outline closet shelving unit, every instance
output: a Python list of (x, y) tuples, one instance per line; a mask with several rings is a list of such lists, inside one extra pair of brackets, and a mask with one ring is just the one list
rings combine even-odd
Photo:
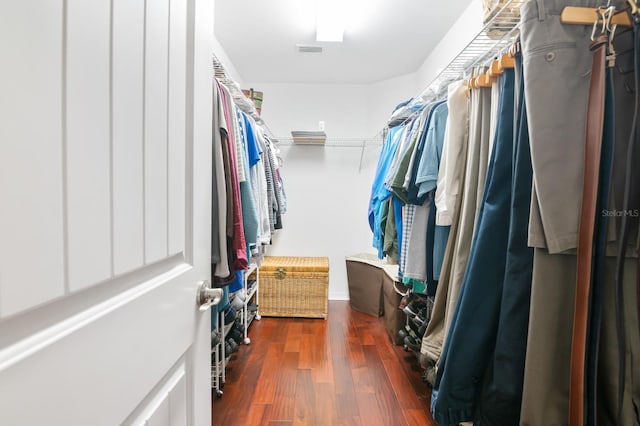
[(219, 342), (211, 349), (212, 358), (211, 371), (211, 385), (214, 390), (215, 389), (217, 397), (222, 397), (224, 384), (226, 380), (226, 365), (230, 356), (226, 354), (225, 347), (225, 339), (233, 326), (233, 322), (227, 325), (224, 324), (225, 318), (225, 313), (223, 311), (218, 313), (218, 316), (216, 328), (214, 332), (218, 334), (219, 338)]
[[(225, 324), (225, 312), (223, 311), (218, 313), (217, 325), (215, 331), (219, 336), (219, 340), (218, 344), (214, 345), (211, 350), (212, 357), (211, 374), (211, 387), (215, 389), (217, 397), (222, 397), (223, 393), (223, 388), (226, 381), (226, 367), (231, 354), (226, 354), (225, 342), (227, 336), (235, 324), (235, 320), (229, 324)], [(253, 262), (246, 271), (243, 272), (244, 288), (248, 290), (241, 309), (236, 315), (239, 319), (243, 327), (244, 341), (237, 344), (243, 343), (247, 345), (251, 342), (248, 336), (248, 328), (254, 319), (259, 320), (261, 319), (259, 311), (250, 312), (249, 305), (253, 299), (258, 305), (259, 273), (258, 266)], [(248, 285), (250, 277), (255, 277), (254, 283), (250, 289)]]
[[(226, 354), (225, 341), (235, 322), (225, 325), (224, 312), (219, 312), (217, 324), (215, 332), (220, 335), (220, 342), (211, 349), (212, 358), (211, 373), (211, 387), (215, 390), (218, 397), (223, 395), (223, 389), (226, 379), (226, 366), (231, 354)], [(213, 67), (214, 77), (229, 90), (236, 106), (254, 119), (256, 123), (271, 133), (263, 120), (258, 113), (253, 102), (246, 97), (237, 83), (228, 74), (224, 66), (214, 54), (213, 56)], [(248, 328), (254, 319), (260, 320), (259, 311), (249, 312), (249, 303), (255, 299), (257, 304), (258, 300), (259, 274), (257, 264), (251, 263), (248, 270), (243, 272), (244, 287), (247, 292), (242, 308), (237, 314), (243, 327), (243, 342), (236, 343), (250, 344), (251, 340), (248, 336)], [(251, 289), (247, 285), (251, 276), (255, 276), (255, 284)]]
[[(250, 302), (255, 299), (255, 304), (259, 307), (258, 291), (259, 287), (259, 271), (258, 266), (254, 263), (252, 263), (247, 271), (244, 272), (244, 287), (247, 293), (243, 304), (243, 308), (240, 314), (241, 322), (243, 326), (244, 338), (243, 343), (247, 345), (252, 342), (248, 336), (248, 330), (253, 320), (260, 320), (261, 318), (259, 310), (251, 311), (249, 309)], [(249, 284), (250, 282), (254, 283), (250, 288)], [(254, 279), (250, 280), (251, 277), (255, 277)]]

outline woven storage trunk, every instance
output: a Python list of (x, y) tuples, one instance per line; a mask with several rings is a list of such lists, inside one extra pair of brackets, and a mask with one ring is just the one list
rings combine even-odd
[(329, 262), (327, 257), (272, 257), (266, 257), (260, 269), (259, 302), (259, 311), (262, 316), (283, 317), (327, 318), (328, 310), (328, 290)]

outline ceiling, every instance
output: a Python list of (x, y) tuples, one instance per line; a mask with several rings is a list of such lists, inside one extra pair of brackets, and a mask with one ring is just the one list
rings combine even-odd
[[(315, 0), (215, 0), (215, 35), (244, 81), (252, 83), (336, 83), (367, 84), (416, 71), (462, 12), (470, 4), (469, 0), (434, 1), (430, 0), (343, 0), (349, 19), (342, 43), (315, 43)], [(324, 49), (324, 53), (297, 53), (296, 44), (321, 45)]]

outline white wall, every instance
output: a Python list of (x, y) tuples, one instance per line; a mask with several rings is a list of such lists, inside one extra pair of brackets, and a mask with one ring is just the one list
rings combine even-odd
[[(275, 236), (273, 246), (267, 250), (270, 255), (328, 256), (330, 260), (330, 299), (348, 299), (348, 291), (345, 262), (346, 256), (362, 252), (372, 252), (372, 234), (368, 227), (367, 212), (370, 190), (380, 149), (380, 139), (373, 141), (373, 137), (382, 129), (396, 104), (417, 94), (416, 74), (409, 74), (369, 85), (285, 84), (247, 83), (245, 87), (263, 91), (262, 116), (273, 134), (278, 137), (289, 138), (291, 130), (318, 130), (318, 121), (325, 121), (325, 130), (328, 137), (327, 146), (290, 146), (290, 141), (282, 140), (283, 176), (288, 202), (288, 213), (283, 217), (284, 229)], [(369, 140), (367, 149), (348, 147), (364, 140)]]
[(317, 130), (319, 121), (325, 121), (325, 131), (330, 139), (372, 139), (383, 128), (395, 105), (418, 94), (417, 73), (413, 73), (366, 85), (246, 83), (243, 87), (263, 91), (262, 116), (276, 137), (289, 138), (291, 130)]
[(443, 38), (425, 60), (417, 72), (417, 83), (419, 88), (418, 92), (422, 92), (438, 74), (442, 70), (456, 57), (479, 32), (482, 28), (482, 0), (472, 0), (469, 5)]
[[(371, 246), (372, 234), (368, 226), (367, 214), (369, 194), (380, 148), (372, 147), (363, 150), (359, 148), (328, 146), (283, 146), (280, 153), (284, 163), (282, 173), (287, 197), (288, 211), (283, 218), (284, 229), (275, 234), (273, 246), (269, 247), (268, 254), (288, 256), (328, 256), (330, 261), (330, 276), (329, 299), (348, 300), (348, 293), (345, 257), (365, 251), (372, 252)], [(359, 169), (362, 154), (362, 170)]]
[[(214, 53), (218, 59), (224, 66), (227, 72), (228, 76), (242, 86), (244, 81), (243, 81), (242, 77), (233, 64), (229, 57), (227, 53), (214, 34), (213, 40), (213, 44), (212, 48)], [(210, 6), (214, 9), (214, 15), (215, 13), (215, 5)], [(212, 0), (212, 3), (215, 3), (215, 0)], [(215, 17), (212, 22), (215, 21)]]
[(291, 130), (318, 130), (318, 121), (325, 121), (325, 131), (330, 139), (342, 139), (361, 138), (366, 135), (364, 131), (366, 125), (367, 85), (309, 84), (298, 84), (248, 83), (243, 88), (252, 88), (263, 92), (262, 115), (269, 128), (277, 138), (291, 138)]
[[(273, 245), (267, 250), (269, 255), (304, 256), (328, 256), (330, 260), (330, 299), (348, 299), (345, 256), (364, 251), (370, 251), (371, 234), (367, 224), (368, 197), (379, 148), (368, 148), (364, 151), (362, 172), (359, 167), (363, 149), (343, 146), (357, 144), (373, 135), (367, 129), (368, 86), (364, 85), (308, 84), (272, 84), (253, 83), (244, 85), (263, 92), (262, 116), (273, 134), (281, 140), (281, 157), (285, 163), (282, 172), (288, 204), (288, 212), (283, 219), (284, 229), (276, 234)], [(291, 146), (290, 135), (291, 130), (317, 130), (320, 120), (325, 121), (325, 131), (328, 137), (327, 146)]]
[(214, 42), (213, 51), (218, 59), (224, 66), (227, 72), (228, 76), (242, 86), (243, 86), (243, 80), (241, 76), (231, 61), (228, 55), (217, 39), (214, 36)]
[(368, 135), (374, 135), (381, 131), (388, 120), (395, 106), (403, 101), (416, 96), (419, 94), (419, 87), (417, 83), (417, 73), (408, 74), (385, 80), (370, 85), (368, 89), (367, 104), (367, 120), (366, 131)]
[[(329, 146), (291, 146), (289, 141), (282, 141), (281, 154), (284, 164), (282, 171), (288, 203), (288, 212), (283, 218), (284, 229), (277, 233), (267, 254), (289, 256), (328, 256), (330, 260), (330, 299), (348, 299), (345, 256), (361, 252), (373, 252), (371, 245), (372, 237), (367, 218), (368, 199), (380, 149), (373, 145), (365, 149), (331, 145), (352, 145), (362, 140), (370, 140), (383, 128), (396, 104), (419, 94), (429, 83), (481, 29), (481, 0), (473, 1), (417, 72), (367, 85), (245, 83), (241, 87), (263, 91), (262, 116), (275, 137), (289, 138), (291, 130), (318, 130), (318, 121), (324, 121)], [(243, 82), (227, 60), (219, 55), (237, 82)]]

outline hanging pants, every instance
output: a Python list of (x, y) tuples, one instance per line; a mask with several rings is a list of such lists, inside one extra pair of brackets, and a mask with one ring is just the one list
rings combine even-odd
[[(529, 242), (535, 248), (528, 337), (520, 425), (535, 426), (566, 425), (568, 420), (569, 375), (576, 276), (576, 249), (583, 174), (586, 106), (592, 54), (589, 49), (592, 26), (569, 25), (561, 24), (559, 16), (564, 6), (600, 6), (603, 2), (586, 0), (533, 0), (523, 5), (521, 30), (526, 98), (534, 179)], [(602, 325), (599, 345), (598, 374), (598, 422), (599, 426), (640, 425), (640, 337), (637, 329), (638, 311), (635, 299), (636, 259), (630, 258), (625, 261), (623, 312), (626, 325), (625, 377), (621, 420), (617, 419), (619, 371), (618, 345), (616, 333), (614, 288), (616, 242), (619, 220), (613, 217), (609, 221), (607, 257), (604, 261), (604, 282), (602, 298)], [(610, 202), (614, 209), (621, 206), (625, 164), (635, 89), (629, 68), (629, 56), (634, 51), (622, 29), (618, 28), (614, 42), (618, 56), (614, 70), (615, 122), (614, 162)], [(634, 246), (626, 253), (635, 257), (636, 228), (631, 239)], [(631, 208), (637, 208), (639, 198), (636, 187)], [(614, 1), (615, 6), (626, 6), (624, 1)]]
[(504, 225), (510, 221), (512, 172), (514, 141), (514, 71), (509, 69), (500, 77), (501, 93), (498, 114), (498, 126), (475, 230), (470, 254), (457, 305), (445, 343), (436, 376), (431, 406), (434, 419), (444, 426), (473, 420), (479, 392), (495, 343), (504, 278), (510, 227)]
[(468, 141), (465, 170), (463, 176), (462, 194), (458, 198), (445, 252), (432, 315), (422, 342), (421, 361), (424, 367), (436, 364), (439, 360), (442, 352), (444, 340), (448, 332), (453, 317), (469, 255), (473, 232), (476, 222), (478, 201), (477, 192), (484, 190), (485, 177), (481, 171), (486, 169), (490, 128), (491, 90), (486, 87), (471, 92)]
[[(519, 78), (518, 116), (514, 152), (513, 179), (507, 256), (495, 347), (488, 366), (478, 404), (475, 425), (508, 426), (519, 424), (526, 351), (533, 262), (533, 249), (528, 247), (527, 241), (532, 179), (532, 172), (529, 143), (528, 125), (523, 88), (523, 79)], [(520, 63), (519, 56), (516, 61)]]

